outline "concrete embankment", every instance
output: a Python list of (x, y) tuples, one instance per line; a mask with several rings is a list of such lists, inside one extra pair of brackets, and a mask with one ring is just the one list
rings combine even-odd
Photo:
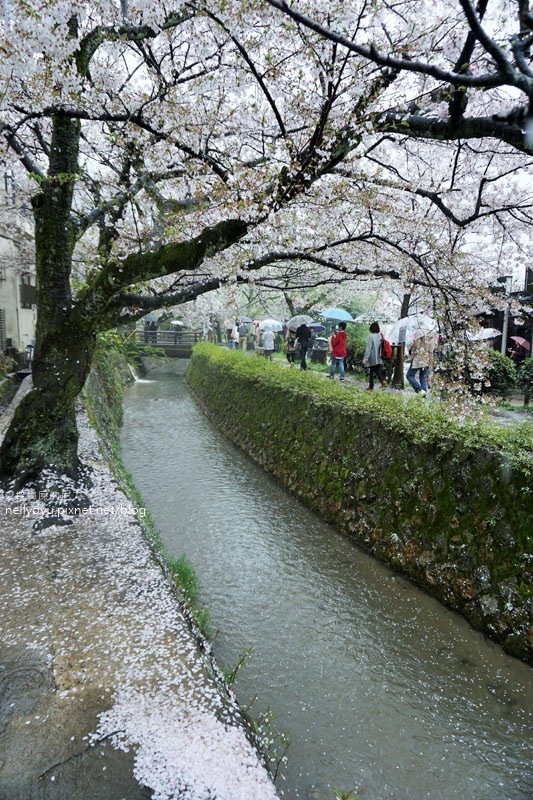
[(229, 800), (276, 800), (276, 790), (248, 738), (236, 702), (220, 682), (207, 643), (201, 644), (179, 599), (157, 560), (142, 527), (144, 508), (134, 506), (118, 486), (101, 454), (95, 432), (80, 413), (80, 453), (88, 473), (84, 488), (64, 483), (36, 497), (34, 491), (0, 493), (0, 800), (28, 800), (32, 798), (66, 798), (78, 800), (164, 799), (205, 800), (212, 797)]
[(226, 435), (305, 502), (364, 548), (422, 587), (502, 645), (511, 654), (533, 664), (533, 598), (532, 594), (533, 472), (533, 427), (527, 424), (506, 430), (483, 423), (458, 424), (445, 404), (430, 404), (377, 393), (371, 395), (310, 375), (288, 370), (202, 343), (194, 352), (188, 374), (189, 385), (200, 404)]

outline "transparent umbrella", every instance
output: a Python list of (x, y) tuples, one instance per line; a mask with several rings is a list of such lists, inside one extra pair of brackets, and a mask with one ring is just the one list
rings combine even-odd
[(282, 331), (283, 327), (282, 323), (280, 321), (272, 319), (267, 319), (259, 322), (259, 327), (261, 331), (268, 330), (275, 331), (273, 332), (278, 332)]
[(313, 318), (310, 316), (302, 314), (293, 317), (289, 320), (287, 324), (288, 328), (292, 330), (296, 330), (300, 325), (304, 324), (308, 325), (313, 322)]
[(479, 341), (489, 339), (493, 339), (502, 335), (501, 331), (494, 328), (483, 328), (479, 330), (472, 333), (467, 333), (467, 338), (473, 341)]
[(422, 314), (414, 314), (405, 317), (399, 320), (393, 325), (388, 334), (389, 341), (393, 344), (397, 344), (408, 343), (415, 338), (431, 332), (437, 332), (437, 322), (429, 316)]
[(354, 322), (357, 323), (370, 324), (375, 321), (376, 322), (386, 324), (391, 323), (395, 321), (390, 315), (384, 312), (375, 311), (377, 312), (367, 312), (360, 314), (354, 318)]

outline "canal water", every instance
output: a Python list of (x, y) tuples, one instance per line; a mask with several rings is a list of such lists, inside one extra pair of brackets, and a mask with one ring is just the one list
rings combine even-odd
[(278, 788), (288, 800), (333, 800), (335, 788), (354, 791), (360, 800), (530, 800), (533, 796), (532, 736), (533, 692), (530, 668), (509, 657), (460, 618), (361, 551), (309, 511), (225, 439), (196, 407), (181, 375), (150, 374), (154, 381), (133, 384), (125, 399), (122, 438), (123, 457), (154, 518), (170, 556), (187, 556), (199, 573), (202, 603), (210, 610), (217, 662), (231, 666), (248, 647), (253, 652), (237, 678), (236, 692), (243, 708), (256, 700), (251, 713), (272, 709), (276, 726), (289, 736), (288, 762)]

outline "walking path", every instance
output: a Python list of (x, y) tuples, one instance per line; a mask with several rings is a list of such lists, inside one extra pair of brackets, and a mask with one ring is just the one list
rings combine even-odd
[[(533, 408), (525, 408), (522, 403), (524, 396), (514, 396), (512, 400), (515, 407), (513, 409), (487, 405), (484, 410), (494, 422), (508, 427), (526, 421), (533, 421)], [(376, 394), (383, 392), (402, 396), (409, 400), (440, 402), (439, 398), (429, 393), (426, 399), (416, 393), (405, 380), (405, 389), (398, 389), (388, 386), (383, 391), (378, 382), (374, 390)], [(344, 385), (356, 388), (365, 391), (368, 384), (366, 376), (349, 372), (345, 372)], [(308, 370), (329, 379), (329, 373), (323, 369), (317, 369), (312, 362), (308, 362)], [(281, 368), (289, 368), (290, 365), (280, 359), (275, 361)], [(334, 381), (339, 382), (339, 377), (336, 373)], [(295, 365), (294, 369), (298, 369), (298, 365)]]
[[(276, 800), (276, 790), (247, 738), (235, 700), (223, 692), (208, 650), (203, 654), (173, 590), (153, 556), (139, 522), (144, 509), (134, 509), (114, 481), (99, 452), (96, 436), (82, 413), (80, 417), (80, 453), (92, 472), (92, 486), (85, 492), (83, 513), (63, 525), (49, 505), (53, 499), (58, 508), (69, 502), (73, 485), (39, 500), (28, 490), (13, 496), (0, 491), (0, 799), (7, 800), (46, 798), (77, 800), (136, 800), (140, 798), (199, 800)], [(40, 528), (46, 513), (43, 499), (49, 504), (47, 527)], [(0, 418), (0, 437), (9, 419)]]

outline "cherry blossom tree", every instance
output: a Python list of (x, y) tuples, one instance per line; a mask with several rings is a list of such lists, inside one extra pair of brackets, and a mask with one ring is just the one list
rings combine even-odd
[[(441, 68), (447, 75), (407, 69), (412, 47), (436, 48), (437, 26), (431, 15), (420, 37), (397, 10), (406, 4), (354, 3), (348, 18), (344, 3), (332, 2), (319, 19), (350, 24), (351, 40), (373, 31), (402, 54), (399, 65), (352, 50), (318, 32), (290, 23), (278, 10), (256, 0), (165, 3), (161, 0), (42, 0), (31, 5), (21, 0), (4, 0), (0, 31), (0, 130), (7, 160), (15, 158), (24, 170), (35, 219), (35, 247), (39, 298), (32, 390), (18, 407), (0, 451), (2, 474), (20, 484), (38, 477), (45, 467), (75, 476), (78, 465), (75, 403), (90, 368), (97, 333), (163, 307), (184, 303), (219, 288), (256, 283), (270, 289), (309, 288), (334, 280), (395, 280), (423, 289), (448, 312), (469, 286), (477, 285), (476, 252), (465, 232), (482, 225), (499, 225), (497, 242), (510, 240), (517, 251), (515, 228), (529, 218), (529, 205), (521, 177), (528, 163), (519, 122), (494, 120), (490, 133), (479, 125), (468, 148), (456, 131), (432, 123), (422, 137), (439, 140), (437, 172), (432, 144), (415, 142), (415, 119), (423, 102), (456, 105), (465, 92), (508, 88), (524, 93), (525, 82), (461, 83), (453, 76), (471, 70)], [(437, 45), (442, 59), (457, 61), (462, 47), (457, 19), (447, 24)], [(434, 97), (433, 82), (447, 87), (446, 100)], [(526, 53), (527, 36), (522, 35), (513, 53)], [(488, 57), (468, 48), (468, 64)], [(492, 135), (490, 149), (478, 142)], [(322, 2), (306, 4), (320, 13)], [(459, 146), (440, 141), (461, 139)]]
[(400, 103), (393, 100), (375, 115), (374, 126), (381, 131), (403, 132), (411, 136), (436, 140), (497, 139), (527, 153), (533, 152), (533, 69), (531, 59), (533, 40), (533, 19), (528, 0), (480, 0), (475, 4), (467, 0), (440, 2), (421, 0), (400, 0), (394, 3), (364, 1), (347, 5), (308, 3), (296, 5), (285, 0), (267, 0), (270, 6), (278, 9), (304, 29), (312, 30), (359, 57), (399, 76), (401, 84)]

